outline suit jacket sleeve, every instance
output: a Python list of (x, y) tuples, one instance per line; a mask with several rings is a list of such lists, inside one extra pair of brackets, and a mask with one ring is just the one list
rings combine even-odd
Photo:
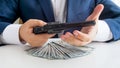
[[(114, 38), (114, 40), (116, 40), (120, 39), (120, 7), (119, 7), (116, 5), (110, 0), (95, 0), (96, 1), (96, 5), (101, 3), (102, 4), (105, 6), (104, 10), (100, 17), (100, 19), (106, 21), (110, 28)], [(2, 33), (6, 26), (13, 23), (20, 15), (18, 14), (20, 14), (18, 9), (20, 9), (19, 5), (19, 1), (18, 3), (19, 0), (0, 0), (0, 33)], [(90, 0), (92, 1), (94, 0), (92, 0)]]
[(104, 5), (104, 9), (100, 17), (100, 19), (106, 21), (109, 26), (111, 31), (113, 35), (113, 40), (117, 40), (120, 39), (120, 7), (115, 4), (115, 3), (110, 0), (97, 0), (96, 3), (99, 4), (100, 4), (100, 3)]
[(19, 12), (18, 12), (17, 8), (18, 10), (18, 0), (0, 0), (0, 35), (2, 33), (6, 26), (13, 23), (18, 17)]

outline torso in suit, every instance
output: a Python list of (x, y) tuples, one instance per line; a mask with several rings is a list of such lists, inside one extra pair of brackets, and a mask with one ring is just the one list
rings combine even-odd
[[(51, 22), (55, 21), (55, 19), (53, 13), (52, 5), (50, 0), (0, 0), (0, 32), (1, 34), (3, 30), (4, 30), (7, 25), (12, 24), (19, 16), (23, 21), (24, 22), (25, 22), (30, 19), (38, 19), (42, 20), (46, 22)], [(120, 7), (119, 7), (116, 5), (110, 0), (67, 0), (67, 13), (66, 22), (76, 22), (85, 21), (85, 20), (93, 11), (96, 5), (101, 3), (102, 4), (106, 7), (105, 8), (100, 17), (100, 20), (102, 20), (106, 21), (110, 28), (113, 34), (114, 38), (114, 40), (118, 40), (120, 37)]]

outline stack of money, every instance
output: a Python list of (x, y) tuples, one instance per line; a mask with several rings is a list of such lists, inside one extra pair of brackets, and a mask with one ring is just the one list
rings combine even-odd
[(91, 53), (92, 50), (93, 52), (93, 48), (92, 47), (84, 46), (79, 47), (73, 46), (63, 41), (52, 41), (50, 42), (49, 42), (43, 46), (38, 48), (37, 47), (33, 48), (30, 48), (25, 51), (29, 52), (27, 53), (36, 57), (38, 57), (52, 60), (69, 59), (73, 58), (80, 57), (87, 55)]

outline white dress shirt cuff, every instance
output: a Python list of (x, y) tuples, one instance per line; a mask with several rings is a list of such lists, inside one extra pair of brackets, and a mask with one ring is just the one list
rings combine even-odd
[(101, 20), (99, 20), (98, 23), (98, 29), (97, 34), (93, 41), (98, 41), (103, 42), (111, 40), (113, 37), (112, 33), (108, 25), (105, 21)]
[(10, 24), (12, 25), (8, 25), (3, 32), (1, 36), (2, 38), (2, 43), (5, 44), (24, 44), (20, 41), (19, 36), (19, 29), (21, 25), (19, 24)]

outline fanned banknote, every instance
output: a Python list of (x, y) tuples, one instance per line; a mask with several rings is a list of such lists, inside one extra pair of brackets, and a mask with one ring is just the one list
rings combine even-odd
[(80, 57), (87, 55), (91, 53), (91, 50), (92, 52), (94, 48), (86, 46), (83, 46), (79, 47), (73, 46), (61, 40), (54, 40), (56, 39), (49, 41), (44, 45), (43, 46), (38, 48), (39, 47), (30, 48), (26, 50), (28, 54), (32, 55), (32, 56), (48, 59), (53, 60), (68, 59)]

